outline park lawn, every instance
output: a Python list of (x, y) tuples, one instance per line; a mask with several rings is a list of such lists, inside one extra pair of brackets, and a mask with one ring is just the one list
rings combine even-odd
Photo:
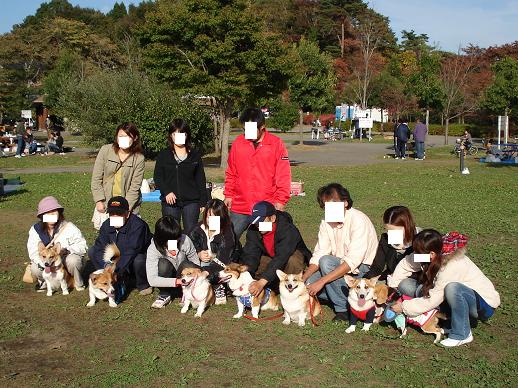
[[(288, 207), (309, 246), (313, 248), (322, 214), (315, 201), (316, 190), (323, 184), (333, 181), (341, 182), (350, 189), (355, 206), (369, 215), (380, 233), (382, 212), (389, 206), (401, 203), (412, 208), (419, 226), (436, 228), (442, 232), (457, 230), (470, 236), (469, 251), (472, 258), (494, 282), (502, 297), (502, 305), (488, 324), (480, 324), (473, 331), (475, 341), (470, 345), (454, 349), (445, 349), (433, 345), (433, 337), (410, 328), (408, 338), (399, 340), (397, 331), (391, 326), (374, 325), (369, 333), (358, 331), (350, 335), (344, 334), (345, 326), (331, 323), (332, 312), (324, 306), (323, 325), (315, 327), (282, 326), (280, 320), (255, 323), (246, 320), (232, 321), (236, 306), (232, 300), (228, 305), (211, 307), (200, 319), (194, 319), (192, 310), (184, 317), (176, 301), (159, 312), (149, 308), (155, 296), (142, 297), (132, 293), (127, 301), (114, 310), (101, 301), (91, 309), (84, 307), (88, 299), (87, 291), (48, 297), (21, 283), (27, 232), (33, 222), (36, 204), (44, 195), (55, 194), (65, 207), (67, 216), (79, 226), (91, 245), (95, 235), (90, 223), (92, 207), (89, 185), (90, 175), (77, 173), (25, 175), (26, 185), (23, 192), (5, 197), (0, 203), (0, 296), (4, 302), (0, 308), (0, 345), (3, 361), (0, 365), (0, 375), (5, 385), (14, 386), (38, 385), (103, 386), (121, 385), (144, 386), (184, 385), (207, 386), (339, 386), (357, 384), (368, 386), (480, 386), (518, 386), (518, 354), (516, 336), (518, 318), (516, 294), (518, 216), (516, 168), (504, 166), (496, 168), (468, 161), (471, 176), (459, 176), (456, 160), (408, 162), (407, 166), (390, 163), (355, 167), (293, 167), (294, 180), (305, 181), (306, 196), (291, 199)], [(145, 203), (141, 215), (154, 228), (154, 222), (159, 216), (159, 204)], [(222, 180), (221, 170), (209, 171), (211, 179)]]
[(64, 155), (55, 154), (43, 156), (39, 154), (35, 155), (29, 155), (19, 159), (12, 156), (0, 158), (0, 170), (5, 169), (31, 169), (43, 167), (84, 166), (88, 166), (89, 164), (93, 165), (95, 159), (85, 154), (71, 152)]

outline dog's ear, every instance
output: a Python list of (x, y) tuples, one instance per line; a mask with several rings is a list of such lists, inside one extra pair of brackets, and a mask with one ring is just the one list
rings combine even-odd
[(95, 284), (97, 280), (100, 275), (101, 274), (96, 274), (92, 273), (91, 275), (90, 273), (90, 280), (91, 280), (93, 284)]
[(276, 273), (280, 281), (285, 281), (287, 277), (287, 275), (282, 271), (278, 269), (277, 268)]
[(376, 300), (377, 304), (385, 304), (388, 298), (389, 288), (384, 284), (379, 284), (374, 287), (374, 299)]
[(61, 245), (58, 241), (56, 244), (55, 243), (53, 247), (55, 254), (56, 252), (56, 255), (60, 253), (61, 251)]
[(241, 272), (245, 272), (249, 270), (247, 269), (249, 269), (247, 265), (241, 265), (238, 267), (238, 271)]
[(377, 279), (378, 278), (373, 278), (369, 279), (364, 279), (369, 287), (371, 288), (375, 288), (376, 287)]
[(356, 285), (357, 279), (349, 275), (345, 275), (345, 280), (349, 288), (353, 288)]
[(44, 243), (40, 241), (38, 244), (38, 252), (40, 256), (43, 256), (43, 254), (46, 248), (45, 244), (42, 244)]
[(202, 271), (199, 275), (200, 278), (204, 279), (208, 277), (209, 276), (209, 272), (207, 271)]

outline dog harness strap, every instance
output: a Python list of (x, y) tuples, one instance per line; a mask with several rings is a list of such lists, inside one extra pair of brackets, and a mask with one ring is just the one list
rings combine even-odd
[[(239, 299), (240, 301), (245, 307), (250, 308), (252, 307), (252, 302), (251, 304), (252, 299), (252, 295), (250, 294), (246, 294), (248, 295), (240, 296)], [(268, 301), (270, 296), (271, 291), (269, 288), (265, 288), (265, 294), (261, 302), (261, 306), (265, 305)]]
[(407, 321), (408, 323), (418, 327), (421, 327), (425, 325), (435, 316), (438, 311), (437, 309), (434, 309), (414, 317), (407, 317)]
[(350, 312), (361, 321), (366, 321), (368, 313), (375, 310), (375, 306), (371, 307), (370, 309), (364, 310), (359, 310), (361, 311), (356, 310), (350, 306)]
[(218, 259), (215, 257), (211, 260), (213, 261), (224, 269), (226, 268), (226, 265)]

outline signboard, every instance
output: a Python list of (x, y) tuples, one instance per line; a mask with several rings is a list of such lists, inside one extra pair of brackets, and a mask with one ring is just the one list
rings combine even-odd
[(30, 110), (22, 110), (21, 113), (21, 117), (24, 118), (31, 119), (32, 117), (32, 111)]
[(508, 143), (509, 123), (508, 116), (498, 116), (498, 149), (500, 149), (501, 140), (501, 136), (502, 130), (504, 133), (504, 144)]
[(371, 118), (359, 118), (359, 128), (370, 129), (373, 127), (373, 119)]

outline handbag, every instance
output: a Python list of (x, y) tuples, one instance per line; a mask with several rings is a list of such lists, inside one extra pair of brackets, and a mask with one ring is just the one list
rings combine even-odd
[(22, 279), (22, 280), (24, 283), (33, 284), (35, 281), (36, 280), (32, 274), (31, 269), (31, 264), (29, 263), (27, 263)]

